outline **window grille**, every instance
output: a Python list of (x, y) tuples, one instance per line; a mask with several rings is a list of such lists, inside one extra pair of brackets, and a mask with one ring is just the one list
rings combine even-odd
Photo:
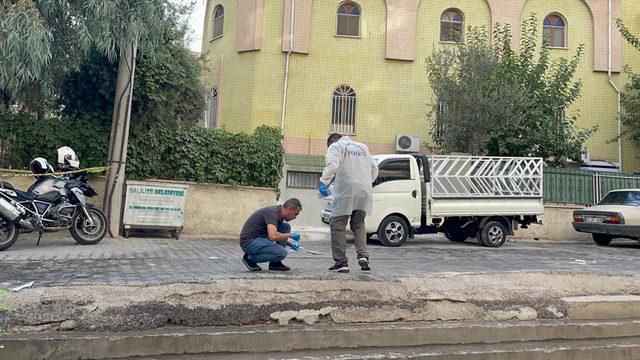
[(287, 171), (287, 181), (286, 186), (290, 188), (310, 189), (314, 189), (318, 188), (319, 184), (319, 180), (321, 175), (320, 173), (307, 172), (291, 171)]
[(331, 132), (334, 132), (344, 134), (355, 134), (356, 130), (356, 93), (351, 87), (344, 85), (339, 87), (334, 91), (332, 105), (332, 121)]

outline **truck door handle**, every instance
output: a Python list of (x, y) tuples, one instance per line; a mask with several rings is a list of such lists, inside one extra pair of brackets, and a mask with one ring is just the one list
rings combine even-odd
[(415, 190), (413, 191), (412, 192), (412, 197), (415, 198), (416, 198), (417, 194), (417, 191)]

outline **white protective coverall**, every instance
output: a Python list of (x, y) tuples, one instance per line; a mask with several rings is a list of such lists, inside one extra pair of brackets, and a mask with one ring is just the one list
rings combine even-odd
[(335, 177), (332, 193), (333, 199), (331, 217), (338, 216), (351, 215), (354, 210), (363, 210), (370, 216), (372, 208), (372, 183), (378, 175), (378, 169), (377, 164), (370, 154), (366, 145), (351, 140), (348, 136), (344, 136), (329, 147), (325, 159), (326, 165), (319, 181), (328, 186)]

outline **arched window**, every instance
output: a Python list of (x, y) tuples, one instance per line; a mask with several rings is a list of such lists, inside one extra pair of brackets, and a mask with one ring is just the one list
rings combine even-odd
[(207, 95), (206, 99), (205, 122), (205, 128), (211, 129), (218, 127), (218, 121), (217, 117), (218, 113), (218, 89), (214, 86)]
[(464, 18), (462, 14), (459, 10), (455, 9), (449, 9), (444, 12), (441, 17), (440, 41), (445, 42), (462, 42), (464, 39)]
[(222, 5), (217, 5), (214, 10), (213, 30), (212, 39), (220, 38), (223, 34), (224, 20), (224, 9)]
[(543, 37), (544, 45), (550, 47), (557, 47), (562, 48), (567, 47), (566, 30), (566, 22), (562, 16), (558, 14), (551, 14), (544, 18), (543, 25)]
[(333, 94), (332, 109), (332, 115), (331, 132), (335, 132), (343, 134), (355, 134), (356, 130), (356, 93), (350, 86), (342, 85), (335, 89)]
[(360, 16), (361, 12), (358, 5), (352, 2), (346, 2), (341, 4), (338, 8), (337, 13), (337, 35), (346, 36), (360, 36), (359, 29)]

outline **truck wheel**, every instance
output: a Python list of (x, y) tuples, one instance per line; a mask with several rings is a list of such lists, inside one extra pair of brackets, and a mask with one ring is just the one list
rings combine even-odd
[(490, 247), (501, 247), (506, 240), (507, 232), (505, 226), (501, 223), (497, 221), (488, 221), (481, 230), (480, 229), (477, 235), (478, 240), (483, 246)]
[(444, 234), (447, 239), (454, 242), (464, 242), (468, 237), (468, 236), (465, 232), (459, 231), (445, 231)]
[(592, 233), (592, 237), (595, 243), (599, 246), (608, 246), (612, 240), (613, 238), (612, 236), (605, 234)]
[(406, 241), (409, 231), (408, 223), (403, 218), (394, 215), (390, 215), (383, 220), (378, 230), (378, 239), (383, 245), (393, 247), (399, 246)]

